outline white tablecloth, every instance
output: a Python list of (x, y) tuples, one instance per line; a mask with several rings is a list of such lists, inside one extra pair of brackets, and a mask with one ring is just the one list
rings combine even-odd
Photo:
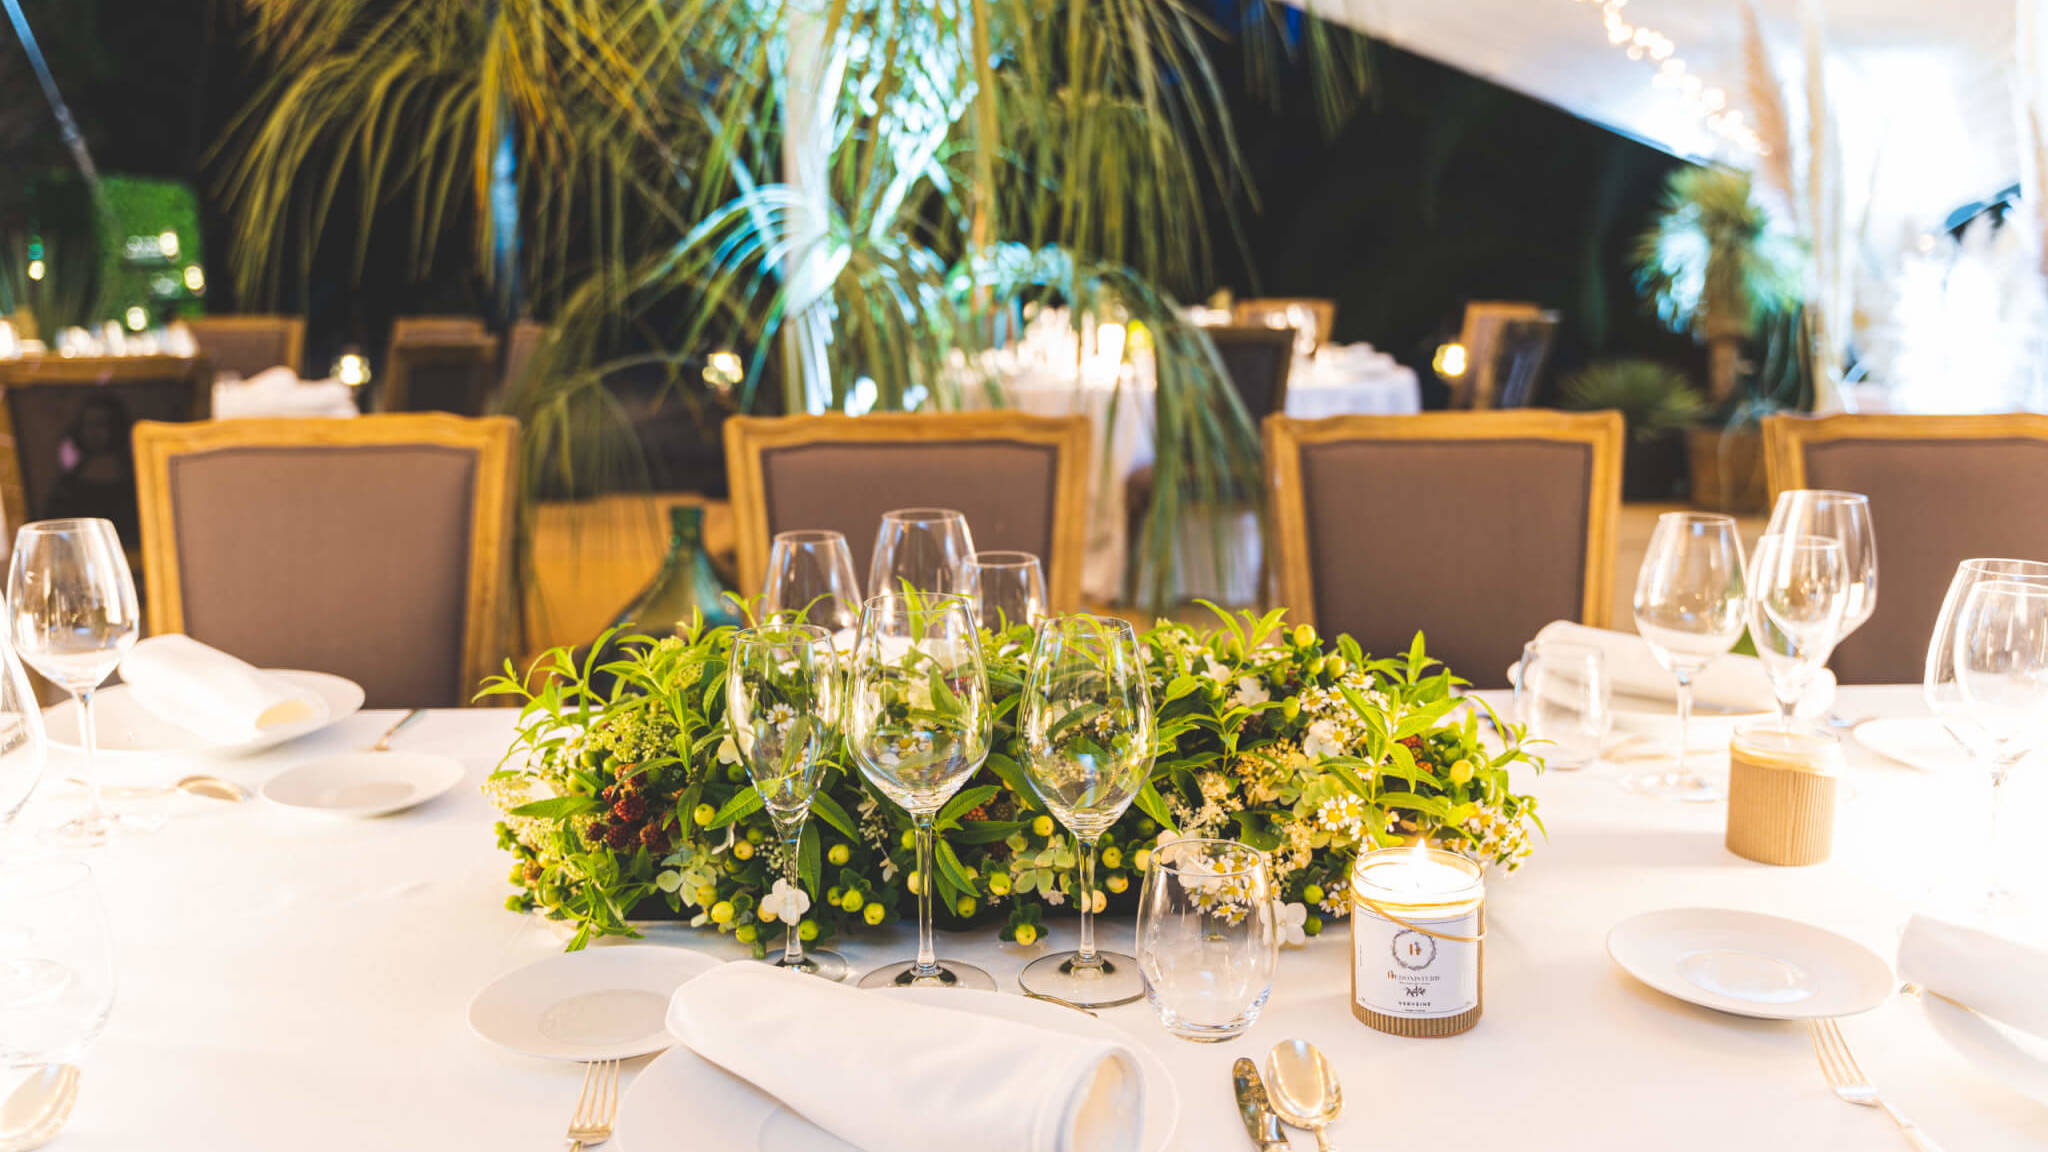
[(213, 414), (216, 419), (329, 417), (348, 418), (359, 414), (354, 391), (337, 380), (301, 380), (287, 367), (267, 370), (245, 380), (230, 376), (218, 378), (213, 386)]
[[(94, 857), (119, 948), (120, 993), (104, 1037), (85, 1059), (82, 1092), (63, 1152), (359, 1152), (366, 1148), (555, 1152), (581, 1083), (580, 1069), (503, 1052), (469, 1033), (467, 1000), (493, 977), (557, 951), (559, 938), (533, 919), (503, 910), (507, 859), (494, 848), (489, 807), (476, 790), (508, 739), (511, 711), (477, 710), (433, 713), (399, 735), (398, 747), (460, 756), (470, 773), (462, 788), (420, 809), (377, 821), (332, 822), (255, 802), (234, 806), (180, 798), (163, 830), (122, 840)], [(1347, 1013), (1348, 934), (1342, 926), (1283, 956), (1266, 1016), (1240, 1041), (1202, 1047), (1167, 1037), (1141, 1002), (1102, 1013), (1167, 1061), (1184, 1102), (1177, 1152), (1246, 1149), (1227, 1089), (1230, 1061), (1294, 1036), (1322, 1045), (1343, 1077), (1348, 1111), (1334, 1134), (1341, 1147), (1492, 1151), (1503, 1149), (1860, 1152), (1906, 1147), (1880, 1112), (1837, 1102), (1821, 1079), (1804, 1026), (1738, 1019), (1687, 1006), (1633, 983), (1605, 958), (1602, 939), (1616, 921), (1652, 909), (1699, 904), (1745, 908), (1808, 919), (1861, 940), (1889, 959), (1907, 912), (1926, 897), (1928, 872), (1968, 857), (1982, 786), (1927, 776), (1853, 752), (1854, 787), (1836, 860), (1812, 869), (1775, 869), (1735, 859), (1721, 847), (1721, 807), (1650, 801), (1618, 790), (1619, 765), (1534, 780), (1551, 838), (1525, 870), (1490, 885), (1485, 1018), (1472, 1033), (1446, 1040), (1403, 1040), (1371, 1032)], [(2048, 1109), (1975, 1072), (1932, 1034), (1913, 1001), (1900, 1000), (1842, 1025), (1864, 1066), (1893, 1100), (1952, 1151), (1995, 1152), (2048, 1147)], [(214, 769), (255, 784), (289, 762), (367, 744), (397, 713), (364, 714), (292, 746)], [(942, 951), (986, 966), (1007, 988), (1044, 945), (1024, 951), (981, 933), (942, 938)], [(1918, 712), (1916, 690), (1847, 688), (1843, 712)], [(902, 935), (858, 938), (844, 949), (857, 970), (908, 951)], [(2034, 772), (2014, 798), (2023, 828), (2048, 817), (2048, 773)], [(729, 957), (741, 951), (715, 935), (678, 930), (669, 939)], [(185, 765), (146, 761), (119, 774), (171, 780)], [(24, 817), (31, 824), (55, 818), (47, 794)], [(1052, 947), (1072, 946), (1071, 922), (1054, 920)], [(1109, 923), (1105, 937), (1128, 948), (1129, 924)], [(51, 765), (52, 781), (76, 770), (66, 757)]]

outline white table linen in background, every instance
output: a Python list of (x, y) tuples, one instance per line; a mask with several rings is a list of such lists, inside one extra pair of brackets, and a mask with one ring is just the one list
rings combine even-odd
[[(535, 919), (503, 910), (509, 858), (494, 848), (492, 811), (476, 789), (504, 750), (516, 716), (507, 709), (431, 713), (399, 735), (400, 749), (457, 756), (469, 773), (463, 786), (419, 809), (378, 820), (334, 821), (253, 802), (236, 805), (179, 797), (163, 830), (121, 839), (93, 856), (116, 941), (120, 991), (105, 1035), (83, 1061), (82, 1092), (62, 1152), (359, 1152), (366, 1148), (559, 1152), (582, 1070), (497, 1049), (469, 1032), (465, 1012), (472, 994), (499, 975), (559, 951), (562, 938)], [(1516, 781), (1539, 796), (1550, 839), (1519, 874), (1489, 880), (1485, 1019), (1459, 1038), (1411, 1040), (1374, 1033), (1348, 1014), (1349, 935), (1343, 923), (1281, 958), (1265, 1016), (1241, 1041), (1199, 1046), (1166, 1036), (1143, 1002), (1101, 1012), (1168, 1064), (1184, 1104), (1174, 1152), (1248, 1150), (1227, 1089), (1230, 1062), (1296, 1036), (1321, 1045), (1343, 1078), (1348, 1109), (1333, 1134), (1342, 1148), (1426, 1146), (1434, 1152), (1725, 1152), (1729, 1149), (1872, 1152), (1905, 1146), (1880, 1112), (1842, 1104), (1826, 1089), (1803, 1025), (1738, 1019), (1691, 1007), (1638, 985), (1608, 962), (1602, 942), (1614, 923), (1643, 911), (1692, 905), (1743, 908), (1816, 922), (1892, 957), (1908, 913), (1930, 903), (1930, 886), (1974, 868), (1981, 781), (1922, 774), (1850, 748), (1851, 787), (1834, 861), (1807, 869), (1774, 868), (1739, 860), (1722, 848), (1722, 807), (1660, 802), (1624, 793), (1614, 781), (1636, 768), (1613, 765)], [(1931, 1032), (1919, 1006), (1899, 999), (1842, 1025), (1863, 1066), (1896, 1104), (1951, 1150), (2009, 1152), (2048, 1147), (2048, 1109), (1970, 1067)], [(400, 714), (374, 711), (248, 760), (199, 762), (251, 785), (306, 759), (365, 746)], [(1009, 992), (1029, 959), (1073, 944), (1074, 921), (1054, 917), (1050, 942), (1022, 950), (985, 931), (941, 937), (941, 953), (986, 967)], [(1922, 715), (1918, 688), (1843, 688), (1840, 706), (1850, 714)], [(841, 945), (856, 972), (910, 954), (909, 933), (867, 933)], [(53, 824), (78, 759), (57, 753), (26, 824)], [(2012, 817), (2024, 828), (2048, 818), (2048, 771), (2017, 773)], [(193, 761), (109, 763), (109, 780), (176, 779)], [(744, 950), (711, 933), (675, 928), (655, 938), (734, 958)], [(1130, 947), (1130, 921), (1113, 917), (1099, 928), (1105, 945)]]
[(218, 378), (213, 386), (213, 414), (216, 419), (321, 417), (348, 418), (359, 414), (353, 389), (337, 380), (302, 380), (288, 367), (273, 367), (244, 380), (230, 377)]
[(1414, 371), (1395, 362), (1392, 357), (1363, 342), (1347, 345), (1323, 345), (1311, 358), (1296, 358), (1289, 375), (1286, 414), (1300, 420), (1352, 414), (1395, 415), (1418, 413), (1421, 409), (1420, 387)]

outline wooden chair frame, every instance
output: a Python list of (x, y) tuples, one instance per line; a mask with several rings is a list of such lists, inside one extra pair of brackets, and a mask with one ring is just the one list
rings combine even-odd
[(87, 388), (142, 379), (167, 379), (182, 374), (193, 391), (193, 419), (203, 421), (211, 418), (214, 370), (204, 355), (190, 358), (163, 356), (66, 358), (54, 357), (0, 361), (0, 438), (5, 440), (4, 459), (0, 459), (0, 512), (8, 526), (17, 527), (30, 519), (29, 483), (15, 439), (12, 405), (4, 400), (8, 388), (78, 387)]
[(285, 363), (295, 374), (304, 377), (303, 352), (305, 323), (303, 317), (293, 315), (232, 313), (193, 317), (186, 320), (204, 354), (206, 331), (228, 332), (267, 331), (282, 328), (285, 334), (287, 357)]
[[(1079, 604), (1087, 525), (1087, 473), (1091, 432), (1087, 416), (1045, 416), (1016, 412), (876, 413), (858, 417), (839, 415), (731, 418), (723, 425), (740, 582), (744, 595), (760, 589), (770, 547), (763, 469), (764, 451), (800, 445), (840, 443), (917, 443), (972, 441), (1009, 442), (1054, 447), (1057, 457), (1052, 530), (1052, 554), (1041, 558), (1045, 571), (1049, 609), (1055, 613), (1075, 610)], [(943, 495), (935, 492), (930, 502), (944, 505)]]
[(1580, 621), (1593, 627), (1607, 627), (1611, 613), (1616, 526), (1619, 514), (1625, 429), (1621, 414), (1612, 411), (1577, 413), (1534, 409), (1480, 412), (1442, 412), (1386, 416), (1341, 416), (1308, 421), (1275, 415), (1263, 422), (1269, 483), (1270, 520), (1274, 527), (1280, 599), (1296, 622), (1315, 624), (1314, 592), (1300, 454), (1303, 446), (1349, 441), (1550, 441), (1585, 444), (1592, 449), (1592, 468), (1588, 489), (1586, 559)]
[(1775, 415), (1762, 419), (1762, 430), (1767, 479), (1773, 502), (1782, 491), (1807, 488), (1806, 450), (1809, 446), (1843, 440), (2000, 440), (2023, 439), (2048, 441), (2048, 414), (2009, 413), (1981, 415), (1835, 414), (1824, 416)]
[(1492, 377), (1493, 352), (1506, 322), (1517, 320), (1539, 320), (1557, 313), (1532, 302), (1518, 301), (1474, 300), (1466, 304), (1458, 340), (1466, 352), (1466, 370), (1453, 386), (1452, 408), (1462, 410), (1485, 410), (1492, 407), (1499, 387)]
[(184, 631), (181, 573), (169, 474), (172, 459), (218, 451), (270, 447), (352, 447), (429, 445), (473, 451), (476, 456), (461, 676), (456, 698), (467, 700), (483, 677), (497, 671), (505, 653), (512, 606), (507, 601), (517, 497), (518, 422), (505, 416), (466, 418), (443, 413), (368, 415), (354, 419), (253, 419), (181, 424), (140, 421), (133, 431), (145, 578), (150, 591), (146, 620), (152, 635)]
[(459, 343), (481, 339), (491, 334), (484, 320), (477, 316), (454, 314), (422, 314), (396, 317), (392, 323), (389, 342), (391, 346), (407, 344)]

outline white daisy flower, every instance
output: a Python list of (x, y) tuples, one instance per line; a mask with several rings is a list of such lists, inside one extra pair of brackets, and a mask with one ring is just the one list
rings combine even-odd
[(1344, 755), (1345, 750), (1335, 725), (1327, 720), (1318, 720), (1310, 725), (1302, 743), (1303, 751), (1314, 760)]
[(793, 885), (786, 879), (777, 879), (769, 893), (762, 897), (759, 906), (760, 916), (765, 920), (780, 920), (786, 924), (796, 925), (811, 905), (811, 899), (800, 887)]

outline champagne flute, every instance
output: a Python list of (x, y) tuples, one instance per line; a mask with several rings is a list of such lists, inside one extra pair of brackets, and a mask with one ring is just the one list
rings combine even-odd
[(1019, 979), (1024, 989), (1090, 1008), (1133, 1002), (1144, 994), (1143, 980), (1132, 956), (1097, 950), (1094, 933), (1096, 849), (1101, 836), (1124, 814), (1148, 779), (1154, 756), (1154, 721), (1146, 666), (1135, 628), (1119, 619), (1077, 615), (1047, 619), (1038, 627), (1016, 725), (1024, 745), (1022, 764), (1029, 783), (1047, 808), (1075, 838), (1080, 871), (1076, 900), (1081, 913), (1079, 949), (1041, 957), (1026, 968)]
[(1687, 759), (1693, 678), (1716, 658), (1729, 650), (1743, 631), (1744, 585), (1743, 558), (1735, 520), (1723, 515), (1673, 511), (1660, 516), (1638, 576), (1633, 603), (1637, 628), (1656, 658), (1676, 679), (1678, 749), (1670, 771), (1640, 775), (1627, 782), (1631, 789), (1642, 793), (1694, 802), (1718, 800), (1719, 792), (1689, 769)]
[(773, 539), (763, 591), (763, 605), (768, 613), (782, 614), (801, 622), (823, 627), (833, 634), (835, 649), (851, 651), (857, 627), (862, 599), (848, 543), (844, 535), (835, 531), (809, 530), (777, 533)]
[(1748, 628), (1771, 682), (1783, 729), (1791, 729), (1796, 708), (1842, 635), (1842, 621), (1852, 593), (1843, 545), (1831, 537), (1766, 534), (1759, 542), (1749, 565)]
[(935, 820), (941, 808), (979, 768), (990, 751), (993, 716), (977, 626), (965, 597), (911, 593), (876, 596), (865, 603), (853, 660), (846, 704), (846, 742), (868, 781), (911, 815), (916, 828), (919, 944), (915, 960), (879, 967), (860, 979), (862, 988), (914, 985), (995, 990), (995, 981), (983, 970), (957, 961), (937, 959), (933, 945), (932, 902), (935, 887)]
[(846, 974), (846, 963), (837, 954), (821, 950), (805, 954), (797, 927), (812, 898), (802, 890), (798, 864), (806, 820), (827, 766), (820, 759), (832, 729), (837, 700), (838, 667), (831, 634), (815, 625), (781, 623), (742, 630), (734, 636), (727, 669), (727, 707), (740, 755), (781, 840), (783, 875), (761, 907), (764, 912), (785, 922), (784, 948), (773, 964), (837, 981)]
[(1840, 491), (1804, 489), (1781, 492), (1776, 501), (1766, 535), (1819, 536), (1836, 540), (1843, 547), (1843, 561), (1848, 591), (1837, 643), (1860, 628), (1872, 615), (1878, 596), (1878, 559), (1868, 498), (1864, 494)]
[(1031, 553), (1016, 551), (986, 551), (974, 553), (965, 568), (965, 592), (973, 602), (981, 625), (1000, 636), (1010, 627), (1021, 625), (1035, 628), (1046, 616), (1046, 591), (1039, 558)]
[(964, 515), (958, 511), (934, 508), (912, 508), (885, 513), (879, 526), (868, 578), (869, 597), (898, 594), (907, 587), (921, 593), (955, 594), (965, 591), (965, 566), (975, 551)]
[(1993, 579), (1976, 582), (1969, 590), (1953, 624), (1953, 675), (1965, 710), (1984, 735), (1993, 786), (1990, 833), (1992, 865), (1989, 898), (1995, 904), (2012, 899), (2003, 877), (2002, 810), (2007, 780), (2013, 767), (2042, 745), (2048, 726), (2048, 585), (2035, 581)]
[(8, 580), (8, 599), (13, 642), (22, 659), (75, 698), (87, 783), (85, 810), (56, 830), (57, 839), (71, 846), (88, 847), (104, 843), (121, 822), (102, 805), (96, 774), (90, 770), (96, 747), (93, 695), (139, 638), (137, 596), (128, 565), (112, 523), (103, 519), (68, 519), (24, 524), (17, 534)]

